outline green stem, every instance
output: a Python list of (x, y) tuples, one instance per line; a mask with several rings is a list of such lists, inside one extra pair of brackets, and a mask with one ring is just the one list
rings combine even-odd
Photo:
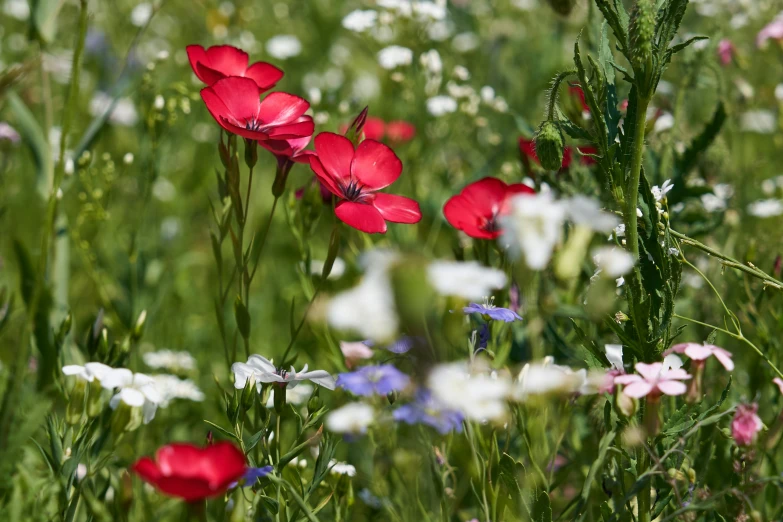
[[(649, 485), (642, 487), (637, 496), (638, 517), (637, 518), (638, 522), (651, 522), (651, 489)], [(640, 476), (650, 468), (650, 459), (645, 447), (642, 445), (637, 450), (637, 476)]]
[(547, 113), (547, 121), (554, 121), (554, 113), (557, 102), (558, 94), (558, 90), (561, 83), (569, 76), (577, 74), (577, 70), (573, 68), (564, 71), (560, 73), (553, 79), (551, 88), (549, 94)]
[(640, 178), (644, 152), (644, 140), (646, 121), (646, 112), (650, 100), (640, 96), (637, 103), (633, 142), (633, 150), (627, 187), (626, 186), (625, 214), (627, 245), (635, 259), (639, 260), (638, 218), (637, 214)]

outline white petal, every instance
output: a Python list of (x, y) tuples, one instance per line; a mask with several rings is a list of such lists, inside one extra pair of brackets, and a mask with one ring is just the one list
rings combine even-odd
[(133, 373), (127, 369), (122, 368), (118, 369), (112, 369), (110, 372), (106, 373), (101, 381), (101, 385), (106, 389), (121, 388), (131, 386), (133, 382)]
[(120, 400), (127, 405), (133, 407), (139, 407), (143, 406), (145, 402), (145, 398), (144, 394), (140, 391), (132, 388), (124, 388), (114, 397), (119, 396), (119, 400)]
[(619, 370), (623, 370), (624, 366), (623, 359), (623, 345), (619, 344), (606, 344), (605, 347), (605, 352), (607, 359), (613, 368)]
[(102, 363), (96, 362), (91, 362), (84, 365), (86, 370), (94, 377), (102, 381), (105, 375), (106, 375), (114, 369), (109, 366)]
[(255, 380), (256, 369), (244, 363), (238, 362), (232, 365), (231, 369), (234, 375), (234, 385), (236, 389), (243, 389), (247, 384), (248, 380)]
[(277, 370), (273, 363), (264, 357), (256, 354), (249, 356), (247, 364), (251, 367), (266, 373), (273, 373)]
[(92, 377), (86, 370), (85, 366), (75, 365), (67, 365), (62, 368), (63, 373), (68, 376), (77, 376), (88, 381), (92, 381)]
[(148, 424), (155, 416), (158, 405), (149, 401), (144, 403), (143, 410), (143, 420), (144, 424)]
[(312, 372), (302, 373), (299, 374), (299, 379), (303, 380), (307, 379), (330, 390), (335, 390), (336, 382), (334, 377), (326, 371), (322, 370), (317, 370)]

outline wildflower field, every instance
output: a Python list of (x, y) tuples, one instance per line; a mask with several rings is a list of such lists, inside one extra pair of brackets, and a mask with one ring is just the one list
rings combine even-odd
[(783, 521), (783, 167), (783, 0), (0, 0), (0, 522), (336, 521), (529, 522)]

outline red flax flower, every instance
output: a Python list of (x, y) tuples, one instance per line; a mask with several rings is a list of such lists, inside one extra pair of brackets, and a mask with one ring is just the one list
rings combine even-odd
[(266, 62), (257, 62), (248, 66), (249, 59), (248, 54), (240, 49), (227, 45), (214, 46), (206, 49), (199, 45), (190, 45), (186, 48), (191, 67), (198, 78), (209, 86), (214, 84), (219, 80), (229, 76), (246, 77), (252, 79), (257, 85), (261, 93), (270, 89), (285, 75), (282, 70)]
[(247, 470), (246, 460), (242, 451), (229, 442), (218, 442), (213, 445), (202, 448), (187, 443), (176, 443), (164, 446), (157, 451), (155, 460), (145, 457), (138, 460), (131, 469), (145, 481), (153, 485), (164, 494), (184, 499), (190, 503), (223, 494), (231, 484), (241, 479)]
[[(519, 147), (522, 154), (539, 165), (540, 161), (535, 150), (535, 141), (531, 139), (519, 138)], [(580, 155), (579, 159), (582, 164), (588, 166), (595, 164), (596, 159), (589, 155), (598, 153), (597, 148), (590, 146), (577, 146), (576, 149)], [(564, 148), (563, 160), (561, 169), (568, 169), (573, 160), (573, 155), (574, 147), (568, 146)]]
[(356, 149), (348, 138), (337, 134), (325, 132), (315, 136), (315, 149), (317, 156), (310, 156), (310, 165), (320, 182), (340, 200), (335, 207), (336, 216), (346, 224), (366, 233), (385, 233), (387, 229), (386, 221), (410, 224), (419, 222), (422, 216), (417, 202), (406, 197), (378, 192), (396, 181), (402, 170), (402, 163), (391, 148), (375, 140), (367, 139), (361, 142)]
[[(282, 140), (273, 139), (257, 142), (263, 147), (269, 151), (279, 159), (289, 159), (294, 162), (308, 164), (310, 156), (315, 154), (314, 151), (305, 149), (313, 136), (309, 135), (298, 138), (293, 138)], [(311, 116), (305, 116), (302, 118), (312, 121)]]
[(309, 109), (309, 103), (302, 98), (284, 92), (273, 92), (260, 101), (258, 87), (254, 81), (248, 78), (236, 77), (226, 77), (201, 90), (201, 96), (214, 119), (227, 131), (248, 139), (261, 141), (269, 139), (282, 140), (311, 136), (314, 130), (313, 119), (303, 114)]
[(487, 177), (466, 186), (459, 194), (454, 196), (447, 201), (443, 209), (444, 215), (451, 225), (471, 237), (481, 239), (496, 239), (502, 232), (496, 218), (503, 213), (507, 200), (517, 194), (531, 194), (535, 192), (532, 188), (522, 184), (514, 184), (508, 185), (499, 179), (491, 177)]

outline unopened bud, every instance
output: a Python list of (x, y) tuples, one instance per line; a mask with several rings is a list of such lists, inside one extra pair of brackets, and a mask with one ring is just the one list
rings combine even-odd
[(136, 341), (140, 340), (143, 334), (146, 322), (147, 312), (146, 310), (142, 310), (137, 319), (131, 336), (132, 340)]
[(244, 157), (246, 165), (251, 169), (256, 165), (258, 159), (257, 144), (256, 140), (245, 139), (245, 152)]
[(630, 49), (632, 65), (637, 69), (643, 69), (651, 58), (653, 49), (653, 40), (655, 32), (655, 0), (637, 0), (633, 8), (629, 25)]
[(72, 425), (76, 425), (80, 424), (83, 414), (87, 388), (87, 382), (81, 378), (77, 378), (69, 398), (66, 413), (66, 422)]
[(564, 136), (558, 124), (552, 121), (546, 120), (540, 126), (535, 137), (535, 151), (542, 165), (545, 169), (554, 171), (560, 169), (563, 161), (564, 147)]
[(112, 434), (116, 437), (124, 433), (136, 430), (142, 424), (142, 412), (141, 407), (131, 406), (121, 401), (112, 415), (111, 424), (111, 428)]
[(320, 397), (319, 388), (316, 389), (308, 401), (307, 406), (308, 412), (311, 414), (317, 411), (322, 407), (323, 403)]

